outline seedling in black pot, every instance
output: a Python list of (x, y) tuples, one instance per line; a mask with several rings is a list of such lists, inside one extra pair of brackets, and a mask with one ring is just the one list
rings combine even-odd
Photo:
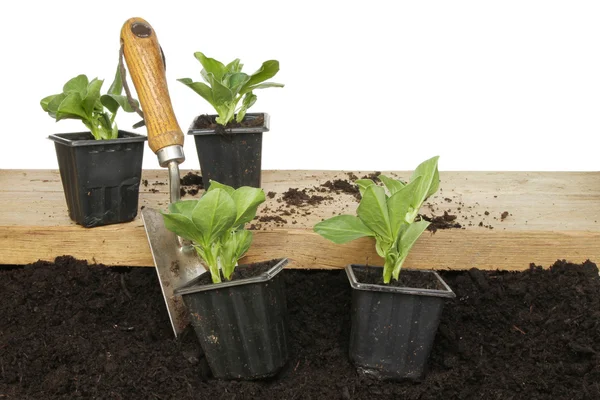
[(419, 210), (426, 199), (437, 191), (439, 186), (438, 157), (434, 157), (420, 164), (413, 173), (408, 183), (393, 179), (383, 175), (378, 176), (385, 186), (380, 186), (370, 179), (357, 180), (362, 199), (357, 209), (357, 215), (340, 215), (316, 224), (313, 230), (334, 243), (342, 244), (363, 237), (374, 237), (377, 252), (384, 260), (384, 267), (368, 267), (354, 264), (345, 267), (353, 291), (350, 357), (361, 372), (381, 378), (400, 379), (419, 379), (423, 377), (441, 314), (445, 298), (451, 298), (455, 295), (435, 271), (406, 271), (407, 280), (418, 283), (415, 288), (405, 286), (400, 279), (400, 272), (410, 250), (430, 223), (417, 218)]
[(278, 274), (287, 263), (286, 259), (247, 265), (236, 267), (238, 262), (249, 249), (252, 241), (252, 232), (244, 229), (244, 225), (255, 217), (258, 206), (265, 201), (264, 190), (245, 186), (236, 189), (212, 180), (209, 190), (198, 200), (189, 200), (172, 203), (169, 207), (169, 213), (163, 214), (166, 228), (183, 238), (189, 240), (200, 258), (207, 268), (207, 272), (183, 286), (175, 290), (175, 294), (182, 295), (190, 316), (191, 321), (214, 376), (226, 379), (257, 379), (275, 375), (285, 364), (288, 358), (287, 335), (287, 312), (283, 278)]
[(245, 186), (260, 187), (261, 177), (262, 133), (269, 130), (269, 116), (265, 113), (247, 114), (248, 109), (255, 104), (257, 97), (254, 90), (275, 87), (281, 87), (285, 85), (266, 81), (276, 75), (279, 70), (279, 62), (275, 60), (265, 61), (257, 71), (250, 75), (242, 72), (243, 65), (238, 58), (226, 65), (217, 60), (207, 57), (199, 51), (194, 54), (203, 67), (201, 74), (204, 82), (195, 82), (189, 78), (178, 79), (197, 93), (213, 106), (217, 115), (201, 115), (196, 117), (189, 130), (188, 134), (194, 135), (202, 173), (206, 181), (214, 180), (236, 187)]
[[(103, 81), (96, 78), (90, 81), (86, 75), (79, 75), (66, 83), (60, 93), (43, 98), (40, 103), (43, 110), (56, 121), (67, 119), (79, 119), (89, 131), (50, 135), (49, 139), (54, 140), (62, 182), (70, 217), (75, 222), (86, 227), (90, 227), (130, 221), (137, 215), (138, 200), (145, 136), (119, 130), (115, 120), (117, 113), (120, 108), (127, 112), (134, 112), (133, 108), (122, 93), (122, 81), (118, 68), (115, 78), (105, 95), (101, 95)], [(132, 100), (137, 107), (137, 102)]]

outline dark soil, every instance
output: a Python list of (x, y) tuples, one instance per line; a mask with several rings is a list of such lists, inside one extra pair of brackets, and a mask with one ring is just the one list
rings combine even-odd
[(442, 216), (436, 216), (430, 217), (426, 215), (419, 214), (420, 218), (431, 223), (426, 230), (434, 233), (438, 230), (443, 229), (462, 228), (462, 225), (460, 223), (456, 222), (457, 216), (450, 214), (446, 210)]
[(260, 222), (274, 222), (278, 224), (287, 224), (287, 220), (283, 219), (281, 216), (275, 215), (266, 215), (262, 216), (256, 218)]
[(154, 268), (110, 268), (87, 265), (67, 257), (59, 257), (54, 264), (39, 262), (31, 266), (0, 270), (0, 397), (10, 399), (306, 399), (503, 399), (600, 399), (600, 282), (596, 266), (589, 262), (579, 265), (557, 262), (549, 271), (533, 266), (523, 273), (469, 271), (441, 273), (458, 297), (446, 303), (429, 365), (429, 373), (422, 383), (378, 382), (359, 376), (348, 360), (350, 290), (344, 271), (285, 271), (290, 328), (289, 334), (291, 357), (288, 368), (277, 378), (268, 381), (246, 382), (206, 380), (207, 370), (194, 335), (189, 329), (181, 340), (174, 340)]
[[(446, 290), (444, 288), (434, 274), (407, 270), (401, 270), (398, 280), (393, 280), (388, 284), (393, 287), (439, 290)], [(368, 267), (366, 268), (362, 269), (353, 268), (354, 273), (357, 281), (361, 283), (367, 284), (384, 285), (381, 267)]]
[(377, 183), (378, 181), (379, 183), (379, 175), (381, 175), (381, 173), (380, 171), (376, 171), (374, 172), (367, 174), (369, 175), (365, 175), (360, 179), (368, 179), (372, 180)]
[(182, 186), (180, 189), (180, 194), (182, 198), (188, 194), (194, 196), (199, 193), (200, 189), (204, 189), (204, 185), (202, 176), (201, 176), (196, 173), (192, 172), (188, 172), (184, 177), (180, 179), (180, 183)]
[(308, 205), (316, 205), (320, 204), (324, 201), (329, 200), (333, 200), (332, 196), (311, 195), (307, 193), (307, 189), (290, 188), (285, 192), (283, 194), (282, 199), (287, 205), (296, 207)]
[(361, 198), (360, 193), (358, 186), (347, 180), (337, 179), (332, 181), (328, 181), (321, 185), (321, 187), (324, 187), (335, 193), (344, 193), (349, 194), (353, 196), (358, 200)]
[(216, 116), (212, 116), (203, 114), (205, 115), (201, 115), (195, 119), (192, 129), (211, 129), (216, 131), (216, 133), (224, 135), (232, 135), (235, 133), (230, 130), (233, 128), (242, 128), (262, 126), (264, 123), (264, 119), (263, 115), (260, 115), (255, 118), (250, 119), (246, 117), (241, 123), (236, 122), (235, 119), (226, 125), (225, 127), (221, 125), (216, 123)]
[(192, 172), (188, 172), (184, 177), (180, 179), (180, 184), (184, 186), (189, 186), (193, 185), (200, 186), (203, 188), (203, 180), (202, 176), (201, 176), (196, 173)]
[[(276, 259), (268, 261), (238, 266), (234, 271), (231, 281), (256, 277), (266, 272), (280, 261), (280, 259)], [(197, 280), (196, 285), (213, 285), (212, 279), (210, 273), (205, 273)], [(221, 276), (223, 282), (225, 277)]]

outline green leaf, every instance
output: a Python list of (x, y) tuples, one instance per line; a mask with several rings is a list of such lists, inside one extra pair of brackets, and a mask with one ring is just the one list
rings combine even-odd
[(210, 73), (209, 73), (204, 69), (201, 70), (201, 75), (204, 80), (207, 84), (212, 85), (215, 79), (214, 75)]
[(422, 221), (417, 221), (409, 225), (404, 232), (401, 237), (398, 244), (398, 249), (399, 253), (403, 255), (407, 255), (413, 246), (421, 235), (427, 228), (431, 224), (427, 221), (421, 220)]
[(358, 217), (350, 215), (339, 215), (318, 223), (314, 227), (314, 231), (325, 238), (337, 244), (342, 244), (363, 237), (370, 236), (374, 236), (374, 234)]
[(184, 84), (193, 90), (207, 101), (214, 106), (214, 101), (213, 97), (212, 90), (209, 86), (204, 83), (200, 82), (194, 82), (189, 78), (178, 79), (178, 81)]
[(56, 118), (56, 114), (60, 105), (64, 100), (67, 96), (66, 94), (62, 93), (57, 95), (56, 95), (48, 102), (47, 107), (47, 112), (54, 118)]
[(375, 184), (374, 181), (373, 181), (369, 179), (359, 179), (355, 181), (355, 184), (358, 186), (360, 194), (362, 197), (364, 195), (364, 191), (370, 186)]
[(200, 62), (205, 70), (209, 73), (213, 74), (216, 80), (221, 81), (223, 77), (223, 75), (227, 72), (227, 68), (220, 62), (215, 59), (207, 57), (201, 52), (197, 52), (193, 54)]
[(96, 104), (100, 97), (100, 91), (104, 81), (99, 79), (95, 78), (89, 84), (87, 88), (87, 93), (84, 99), (82, 105), (84, 110), (90, 119), (95, 108)]
[[(134, 110), (129, 103), (126, 96), (113, 94), (106, 94), (100, 97), (101, 103), (113, 114), (117, 112), (120, 106), (125, 112), (134, 112)], [(133, 99), (134, 103), (139, 108), (139, 104), (137, 100)]]
[(240, 59), (236, 59), (230, 63), (225, 66), (226, 70), (233, 73), (241, 71), (243, 64), (240, 63)]
[(379, 256), (383, 258), (385, 258), (387, 253), (390, 247), (390, 242), (386, 240), (385, 240), (379, 236), (377, 236), (376, 239), (376, 251)]
[(413, 181), (390, 197), (387, 201), (387, 205), (390, 218), (391, 228), (395, 238), (398, 233), (400, 228), (404, 224), (412, 222), (412, 220), (407, 222), (407, 214), (413, 210), (413, 204), (415, 196), (415, 191), (418, 187), (421, 178), (420, 177)]
[(70, 92), (60, 104), (57, 111), (56, 116), (57, 121), (64, 119), (87, 119), (88, 117), (82, 105), (82, 100), (81, 95), (77, 92)]
[(63, 87), (63, 92), (68, 94), (74, 92), (79, 93), (80, 97), (85, 97), (87, 90), (88, 84), (89, 82), (87, 76), (82, 74), (68, 81)]
[(422, 177), (419, 189), (417, 193), (418, 203), (416, 206), (419, 208), (425, 200), (439, 188), (439, 172), (437, 172), (437, 167), (439, 156), (434, 157), (425, 161), (418, 166), (413, 173), (410, 180), (413, 180), (420, 176)]
[(240, 94), (244, 94), (251, 91), (255, 90), (260, 89), (275, 87), (283, 88), (285, 86), (284, 84), (274, 83), (264, 83), (259, 85), (249, 86), (247, 85), (243, 87), (243, 88), (240, 92)]
[(174, 203), (169, 203), (169, 209), (170, 213), (175, 214), (180, 214), (190, 219), (192, 218), (192, 213), (198, 202), (198, 200), (181, 200)]
[(430, 223), (422, 220), (413, 223), (407, 226), (398, 242), (398, 247), (399, 257), (396, 261), (396, 265), (394, 267), (392, 275), (397, 280), (399, 276), (400, 270), (411, 249), (424, 231), (426, 230)]
[(201, 233), (203, 239), (203, 243), (207, 245), (217, 240), (220, 235), (232, 228), (236, 218), (236, 208), (232, 197), (225, 191), (221, 189), (215, 189), (205, 193), (199, 200), (192, 214), (192, 221)]
[(114, 79), (109, 88), (107, 93), (109, 94), (116, 95), (120, 95), (122, 94), (123, 86), (122, 78), (120, 68), (118, 65), (117, 67)]
[(436, 164), (436, 166), (430, 188), (425, 198), (425, 200), (435, 193), (436, 193), (439, 188), (440, 183), (439, 172), (439, 171)]
[(172, 213), (170, 214), (162, 213), (166, 228), (170, 231), (183, 238), (197, 243), (202, 243), (203, 238), (201, 234), (195, 225), (192, 220), (181, 214)]
[(233, 95), (232, 91), (221, 83), (215, 80), (212, 86), (212, 93), (215, 105), (223, 105), (232, 101), (233, 101)]
[(253, 237), (253, 233), (251, 231), (243, 230), (239, 230), (234, 233), (236, 237), (236, 248), (235, 255), (238, 260), (242, 258), (246, 254), (250, 247), (252, 242)]
[(256, 94), (255, 96), (251, 91), (244, 96), (241, 108), (239, 110), (237, 113), (236, 120), (238, 122), (242, 122), (246, 114), (248, 109), (256, 102), (257, 98)]
[(209, 187), (207, 191), (209, 192), (216, 189), (221, 189), (225, 191), (231, 196), (234, 194), (235, 190), (233, 187), (223, 184), (213, 180), (210, 180), (209, 185)]
[(232, 196), (235, 204), (237, 213), (236, 216), (236, 220), (233, 226), (239, 226), (251, 221), (256, 215), (258, 206), (263, 203), (266, 199), (264, 191), (262, 189), (244, 186), (235, 190)]
[(63, 94), (58, 94), (56, 95), (51, 95), (44, 98), (40, 101), (40, 104), (42, 108), (45, 112), (49, 112), (49, 108), (48, 107), (52, 100), (56, 98), (57, 96), (61, 96)]
[(379, 175), (378, 177), (383, 183), (386, 187), (390, 193), (390, 196), (394, 195), (397, 192), (405, 186), (405, 184), (401, 181), (390, 178), (384, 175)]
[(262, 66), (254, 73), (251, 76), (249, 81), (247, 82), (245, 87), (253, 86), (265, 81), (271, 78), (276, 75), (279, 70), (279, 62), (276, 60), (269, 60), (264, 62), (263, 62)]
[(365, 191), (361, 201), (357, 209), (357, 215), (367, 227), (387, 241), (392, 242), (392, 235), (389, 215), (386, 200), (385, 190), (381, 186), (371, 185)]
[(247, 74), (243, 73), (239, 72), (241, 73), (234, 73), (228, 76), (228, 86), (231, 90), (234, 96), (236, 96), (240, 91), (240, 90), (250, 78)]
[(113, 125), (111, 134), (110, 139), (114, 139), (118, 138), (118, 128), (116, 123), (113, 124)]

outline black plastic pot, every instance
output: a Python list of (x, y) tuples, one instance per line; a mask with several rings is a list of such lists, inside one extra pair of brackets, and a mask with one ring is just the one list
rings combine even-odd
[(454, 293), (435, 271), (414, 271), (421, 273), (433, 274), (445, 290), (417, 289), (384, 285), (364, 284), (357, 281), (354, 271), (367, 268), (382, 271), (382, 267), (366, 267), (362, 265), (349, 265), (345, 269), (352, 288), (352, 306), (350, 346), (349, 352), (350, 358), (359, 372), (381, 379), (400, 380), (418, 380), (424, 377), (429, 356), (432, 348), (445, 300), (456, 297)]
[(201, 286), (198, 282), (204, 274), (173, 292), (182, 296), (189, 313), (191, 323), (196, 333), (214, 377), (222, 379), (259, 379), (276, 375), (286, 363), (288, 359), (288, 322), (286, 300), (283, 276), (279, 274), (289, 260), (283, 259), (265, 273), (257, 277)]
[(262, 135), (269, 130), (269, 116), (265, 113), (250, 113), (245, 116), (244, 121), (263, 117), (263, 125), (252, 127), (245, 127), (226, 129), (226, 134), (217, 133), (215, 129), (194, 129), (200, 116), (196, 117), (187, 133), (194, 136), (201, 172), (206, 186), (212, 180), (237, 188), (242, 186), (261, 187)]
[(131, 221), (136, 217), (138, 208), (139, 187), (141, 179), (143, 155), (145, 136), (119, 130), (118, 139), (108, 140), (95, 140), (90, 132), (69, 133), (50, 135), (49, 139), (54, 141), (62, 183), (70, 218), (77, 223), (85, 227), (92, 227)]

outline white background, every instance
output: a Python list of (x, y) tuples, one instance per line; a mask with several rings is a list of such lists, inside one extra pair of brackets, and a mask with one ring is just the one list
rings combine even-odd
[[(187, 76), (200, 81), (200, 65), (192, 55), (196, 50), (225, 62), (240, 58), (250, 74), (266, 59), (279, 59), (282, 71), (272, 80), (286, 84), (286, 88), (257, 91), (258, 100), (252, 110), (271, 114), (271, 131), (264, 136), (263, 169), (410, 170), (424, 159), (440, 154), (440, 170), (599, 170), (598, 147), (600, 129), (600, 1), (512, 1), (272, 1), (242, 0), (216, 1), (102, 1), (93, 3), (78, 1), (13, 2), (0, 12), (2, 93), (0, 97), (2, 116), (0, 168), (57, 168), (53, 144), (45, 138), (50, 134), (84, 130), (79, 121), (55, 122), (39, 108), (40, 98), (60, 91), (65, 81), (81, 73), (105, 79), (105, 90), (112, 80), (118, 57), (119, 31), (128, 17), (143, 17), (154, 27), (167, 58), (167, 77), (176, 114), (184, 133), (196, 115), (212, 111), (207, 102), (175, 80)], [(186, 168), (197, 169), (199, 165), (193, 141), (186, 136)], [(128, 130), (140, 118), (122, 113), (117, 119), (120, 128)], [(155, 156), (146, 148), (144, 168), (158, 168)]]

